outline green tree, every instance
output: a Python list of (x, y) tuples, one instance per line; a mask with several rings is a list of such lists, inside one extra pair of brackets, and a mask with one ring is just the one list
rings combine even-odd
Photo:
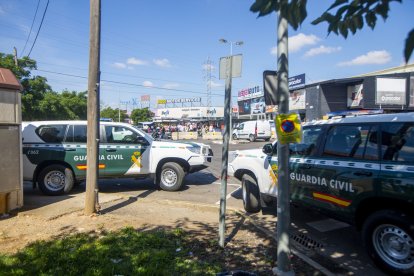
[(103, 109), (102, 109), (100, 113), (101, 118), (111, 118), (112, 120), (117, 122), (119, 119), (119, 115), (120, 117), (120, 121), (123, 122), (124, 122), (125, 118), (127, 118), (127, 117), (126, 113), (122, 110), (119, 110), (119, 108), (113, 109), (111, 107), (107, 107)]
[(131, 115), (132, 116), (130, 116), (134, 124), (141, 122), (150, 121), (154, 115), (154, 114), (148, 107), (146, 108), (136, 109), (132, 110)]
[(20, 81), (23, 87), (22, 96), (22, 114), (23, 120), (51, 120), (56, 119), (65, 120), (86, 119), (87, 109), (87, 101), (86, 92), (82, 92), (78, 93), (74, 91), (64, 91), (61, 93), (53, 92), (45, 77), (39, 76), (31, 76), (31, 70), (37, 69), (36, 61), (26, 57), (18, 59), (18, 66), (15, 65), (14, 56), (9, 54), (0, 53), (0, 67), (10, 69)]

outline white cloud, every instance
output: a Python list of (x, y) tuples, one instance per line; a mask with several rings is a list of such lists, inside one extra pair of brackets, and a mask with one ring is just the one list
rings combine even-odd
[(152, 87), (155, 85), (150, 81), (145, 81), (141, 84), (143, 84), (143, 86), (148, 87)]
[(126, 64), (118, 62), (116, 62), (112, 65), (115, 67), (120, 69), (124, 69), (127, 68)]
[(134, 65), (147, 65), (148, 63), (147, 61), (141, 60), (134, 57), (131, 57), (127, 59), (127, 64)]
[[(296, 52), (303, 48), (304, 47), (309, 45), (313, 45), (320, 41), (320, 39), (316, 36), (312, 34), (310, 35), (306, 35), (302, 33), (299, 33), (299, 34), (289, 37), (288, 44), (288, 48), (289, 52)], [(271, 50), (271, 54), (276, 56), (277, 54), (277, 47), (273, 47)]]
[(215, 81), (211, 81), (210, 84), (212, 88), (223, 87), (223, 84), (214, 82)]
[(339, 47), (327, 47), (323, 45), (318, 46), (320, 47), (313, 48), (307, 51), (304, 56), (307, 57), (312, 57), (318, 55), (325, 54), (329, 54), (337, 52), (341, 50), (343, 48)]
[(154, 64), (160, 67), (171, 67), (170, 61), (168, 59), (164, 58), (165, 59), (155, 59), (153, 60)]
[(208, 69), (213, 70), (215, 69), (215, 66), (212, 64), (203, 64), (202, 67), (203, 70), (210, 70)]
[(371, 51), (366, 54), (357, 57), (349, 61), (338, 63), (338, 66), (350, 66), (358, 65), (379, 64), (383, 64), (387, 63), (391, 60), (391, 56), (387, 51), (383, 50), (379, 51)]
[(178, 83), (168, 83), (164, 85), (163, 84), (163, 88), (170, 89), (176, 88), (180, 86)]

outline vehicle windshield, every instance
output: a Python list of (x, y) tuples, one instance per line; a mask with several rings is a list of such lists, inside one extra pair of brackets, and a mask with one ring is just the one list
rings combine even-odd
[(133, 127), (139, 132), (139, 134), (143, 136), (150, 142), (154, 141), (154, 138), (150, 135), (146, 133), (141, 129), (134, 125)]

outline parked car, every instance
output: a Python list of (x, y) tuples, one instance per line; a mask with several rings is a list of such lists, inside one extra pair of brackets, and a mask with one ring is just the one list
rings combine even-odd
[[(183, 184), (183, 180), (186, 174), (198, 171), (206, 168), (211, 160), (212, 151), (208, 145), (196, 143), (157, 141), (141, 130), (125, 123), (107, 122), (100, 122), (99, 162), (99, 178), (116, 178), (125, 177), (144, 178), (149, 177), (164, 190), (171, 191), (179, 190)], [(75, 183), (85, 179), (87, 166), (86, 144), (87, 140), (87, 121), (40, 121), (23, 123), (23, 170), (24, 180), (32, 181), (47, 195), (58, 195), (69, 192)]]
[[(361, 231), (364, 244), (370, 256), (381, 268), (392, 274), (414, 274), (414, 113), (371, 115), (307, 123), (303, 127), (303, 142), (299, 144), (290, 144), (290, 152), (289, 173), (291, 198), (293, 202), (316, 209), (330, 216), (355, 225)], [(229, 173), (242, 181), (244, 209), (249, 212), (258, 212), (261, 208), (260, 201), (268, 201), (277, 195), (277, 179), (278, 172), (277, 145), (275, 141), (273, 144), (266, 144), (262, 150), (248, 150), (231, 152), (229, 158)]]
[(266, 141), (269, 141), (271, 137), (272, 133), (271, 132), (271, 127), (269, 121), (265, 120), (258, 120), (256, 121), (248, 121), (241, 123), (233, 130), (232, 137), (234, 140), (239, 139), (247, 139), (253, 142), (257, 139), (262, 139)]

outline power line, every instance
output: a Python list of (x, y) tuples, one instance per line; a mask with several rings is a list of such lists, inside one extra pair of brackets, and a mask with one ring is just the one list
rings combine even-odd
[(44, 11), (40, 25), (33, 43), (28, 55), (28, 57), (29, 57), (37, 40), (37, 38), (40, 32), (40, 30), (42, 26), (47, 10), (49, 4), (49, 0), (48, 0)]
[[(187, 93), (200, 94), (204, 95), (208, 93), (188, 90), (178, 89), (168, 88), (153, 86), (147, 86), (138, 84), (123, 82), (102, 79), (100, 80), (104, 82), (111, 83), (125, 85), (138, 87), (142, 87), (146, 88), (163, 90), (179, 92)], [(89, 78), (88, 77), (71, 74), (64, 73), (51, 71), (38, 69), (35, 69), (36, 71), (50, 73), (54, 74), (67, 76), (85, 79)], [(223, 96), (223, 94), (210, 94), (212, 95), (219, 96)]]
[(23, 53), (25, 50), (31, 34), (32, 30), (37, 14), (40, 2), (40, 0), (38, 0), (38, 1), (34, 17), (33, 18), (29, 33), (23, 49), (21, 53), (22, 53), (23, 56)]

